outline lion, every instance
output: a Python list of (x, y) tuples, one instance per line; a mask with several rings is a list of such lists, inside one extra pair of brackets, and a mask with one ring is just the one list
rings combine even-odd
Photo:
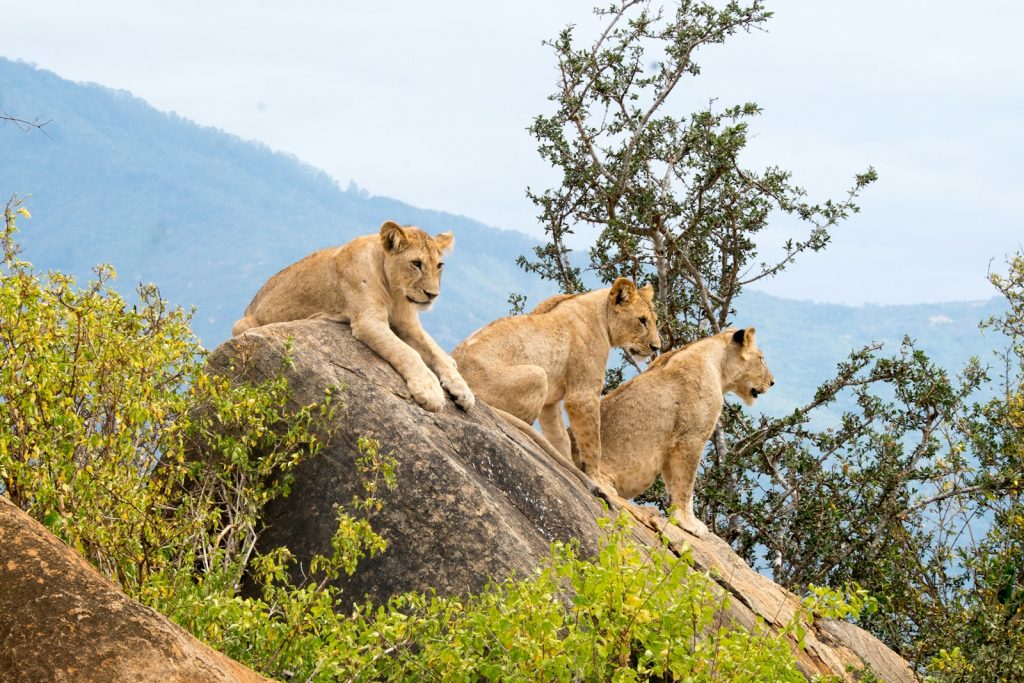
[(453, 350), (452, 354), (470, 387), (483, 401), (529, 425), (539, 418), (544, 436), (564, 457), (560, 462), (568, 462), (570, 442), (562, 416), (562, 401), (581, 452), (580, 469), (601, 484), (601, 445), (600, 398), (608, 356), (612, 347), (622, 348), (635, 357), (646, 358), (661, 347), (651, 285), (639, 289), (627, 278), (618, 278), (611, 287), (574, 295), (559, 295), (543, 301), (530, 314), (499, 319), (478, 330)]
[(232, 334), (236, 336), (251, 328), (270, 323), (306, 319), (316, 319), (350, 323), (353, 336), (388, 361), (403, 378), (417, 403), (427, 410), (437, 412), (444, 406), (446, 389), (462, 409), (469, 410), (474, 404), (474, 396), (459, 372), (455, 363), (423, 329), (417, 312), (429, 309), (439, 294), (443, 254), (451, 250), (454, 238), (449, 231), (433, 237), (416, 227), (403, 227), (391, 220), (381, 225), (378, 235), (361, 236), (342, 246), (320, 250), (287, 267), (270, 278), (257, 293), (241, 318), (233, 325)]
[(697, 468), (705, 445), (719, 419), (725, 394), (732, 391), (747, 405), (753, 405), (758, 396), (774, 385), (774, 379), (755, 340), (755, 328), (723, 331), (662, 355), (643, 372), (606, 395), (601, 402), (602, 473), (622, 498), (632, 498), (646, 490), (661, 472), (675, 509), (673, 517), (683, 529), (699, 537), (707, 535), (708, 527), (696, 517), (693, 510), (693, 490)]

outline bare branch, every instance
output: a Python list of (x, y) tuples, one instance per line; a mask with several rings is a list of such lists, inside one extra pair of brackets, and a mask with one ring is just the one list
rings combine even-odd
[(50, 137), (44, 127), (53, 121), (50, 119), (45, 119), (38, 117), (34, 120), (23, 119), (12, 115), (0, 109), (0, 123), (6, 124), (9, 123), (13, 125), (23, 132), (28, 133), (34, 130), (37, 130)]

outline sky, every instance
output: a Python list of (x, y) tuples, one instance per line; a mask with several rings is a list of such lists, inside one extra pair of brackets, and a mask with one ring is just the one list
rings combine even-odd
[[(582, 37), (598, 30), (591, 0), (522, 0), (514, 4), (459, 0), (362, 2), (311, 0), (290, 3), (259, 1), (50, 0), (9, 6), (0, 55), (36, 64), (65, 78), (127, 90), (158, 108), (262, 143), (323, 169), (345, 187), (351, 180), (370, 192), (424, 207), (465, 215), (494, 226), (543, 236), (525, 189), (555, 186), (559, 175), (540, 158), (526, 129), (535, 115), (549, 111), (555, 80), (555, 57), (541, 43), (572, 22)], [(780, 165), (815, 201), (841, 197), (856, 174), (873, 165), (881, 178), (862, 195), (860, 214), (838, 228), (827, 251), (805, 256), (791, 269), (758, 288), (777, 296), (847, 304), (890, 304), (982, 299), (996, 294), (984, 277), (1024, 245), (1024, 192), (1019, 160), (1024, 156), (1024, 52), (1018, 48), (1024, 5), (1020, 0), (862, 0), (856, 3), (813, 0), (768, 0), (775, 15), (762, 31), (741, 35), (697, 55), (703, 74), (684, 84), (675, 114), (684, 115), (715, 97), (721, 105), (755, 101), (765, 110), (751, 125), (753, 137), (741, 161), (751, 168)], [(789, 236), (800, 237), (799, 226), (785, 219), (774, 222), (761, 241), (762, 252), (769, 256)]]

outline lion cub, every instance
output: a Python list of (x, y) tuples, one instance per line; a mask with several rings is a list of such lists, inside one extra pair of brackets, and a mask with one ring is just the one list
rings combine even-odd
[(454, 349), (452, 353), (470, 386), (482, 400), (530, 424), (539, 418), (544, 436), (567, 458), (570, 454), (570, 444), (559, 403), (563, 402), (582, 455), (580, 469), (601, 484), (601, 455), (600, 394), (604, 384), (604, 374), (611, 347), (620, 347), (636, 357), (647, 357), (660, 347), (656, 315), (652, 306), (653, 290), (649, 285), (639, 289), (628, 279), (618, 278), (611, 287), (577, 295), (559, 295), (543, 301), (528, 315), (501, 318), (480, 329)]
[(417, 311), (428, 309), (439, 294), (443, 254), (452, 249), (453, 237), (449, 231), (432, 237), (417, 227), (403, 227), (392, 221), (383, 223), (378, 234), (359, 237), (342, 246), (317, 251), (272, 276), (256, 294), (242, 318), (233, 325), (232, 334), (236, 336), (250, 328), (270, 323), (306, 319), (317, 319), (351, 323), (352, 334), (391, 364), (405, 380), (415, 400), (427, 410), (438, 412), (446, 401), (442, 385), (463, 409), (468, 410), (474, 405), (474, 396), (459, 373), (454, 362), (421, 327)]
[(693, 513), (693, 489), (697, 469), (704, 447), (720, 416), (725, 392), (734, 392), (749, 406), (775, 382), (755, 341), (755, 329), (748, 328), (722, 332), (660, 356), (643, 372), (604, 397), (601, 403), (602, 468), (620, 496), (631, 498), (645, 491), (661, 472), (673, 503), (678, 506), (673, 515), (682, 528), (701, 538), (708, 533), (707, 527)]

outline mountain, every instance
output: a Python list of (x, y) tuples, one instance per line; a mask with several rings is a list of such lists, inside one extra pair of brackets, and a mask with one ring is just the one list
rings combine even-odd
[(423, 320), (442, 345), (450, 348), (473, 329), (507, 312), (510, 291), (524, 292), (535, 302), (555, 289), (525, 276), (513, 261), (535, 243), (523, 234), (490, 228), (468, 218), (418, 208), (384, 197), (372, 197), (351, 183), (344, 191), (326, 174), (290, 156), (156, 109), (130, 94), (95, 85), (73, 83), (24, 63), (0, 59), (0, 112), (35, 112), (52, 122), (41, 132), (24, 134), (12, 127), (0, 128), (0, 195), (26, 195), (34, 219), (21, 223), (25, 257), (41, 268), (59, 269), (87, 279), (94, 263), (111, 263), (117, 269), (122, 289), (139, 282), (157, 282), (163, 296), (173, 303), (196, 306), (195, 331), (210, 349), (230, 335), (230, 328), (263, 282), (278, 270), (317, 249), (346, 242), (358, 235), (374, 232), (386, 218), (419, 226), (431, 232), (454, 231), (456, 249), (446, 262), (447, 284), (437, 305)]
[[(25, 134), (11, 126), (0, 128), (0, 195), (26, 195), (33, 219), (21, 223), (25, 257), (42, 269), (59, 269), (87, 280), (94, 263), (112, 263), (119, 272), (118, 288), (129, 291), (137, 282), (157, 282), (163, 297), (178, 305), (197, 307), (193, 328), (209, 349), (223, 341), (255, 292), (269, 276), (308, 253), (374, 231), (386, 218), (417, 225), (431, 232), (454, 231), (456, 248), (446, 262), (446, 283), (436, 308), (422, 317), (425, 326), (446, 349), (480, 326), (507, 313), (510, 292), (526, 293), (532, 306), (555, 289), (516, 267), (515, 256), (528, 253), (535, 242), (523, 234), (491, 228), (469, 218), (418, 208), (390, 198), (371, 196), (351, 182), (345, 190), (324, 173), (290, 156), (154, 108), (127, 92), (67, 81), (30, 65), (0, 58), (0, 111), (53, 120), (44, 131)], [(854, 347), (881, 340), (893, 351), (905, 334), (911, 336), (944, 367), (955, 372), (972, 354), (987, 357), (999, 341), (979, 334), (976, 322), (1002, 309), (1000, 300), (907, 306), (844, 306), (785, 300), (749, 290), (739, 301), (736, 324), (757, 326), (760, 341), (779, 384), (758, 403), (773, 415), (804, 403)]]
[[(896, 354), (904, 337), (908, 336), (938, 365), (954, 376), (975, 355), (986, 365), (994, 364), (993, 351), (1003, 347), (1005, 338), (991, 330), (981, 332), (977, 323), (1005, 310), (1005, 300), (998, 298), (979, 301), (905, 305), (878, 305), (850, 306), (781, 299), (753, 291), (745, 291), (738, 306), (737, 324), (757, 326), (759, 343), (778, 383), (758, 401), (759, 408), (770, 415), (781, 415), (809, 402), (816, 387), (835, 375), (835, 365), (847, 358), (850, 352), (873, 342), (884, 343), (883, 354)], [(838, 406), (843, 409), (851, 407), (850, 400), (840, 400)]]

